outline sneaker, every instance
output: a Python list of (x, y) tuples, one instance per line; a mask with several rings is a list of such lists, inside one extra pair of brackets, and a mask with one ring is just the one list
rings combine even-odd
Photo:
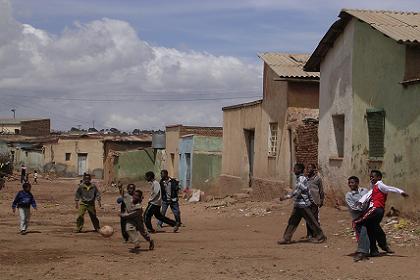
[(155, 247), (154, 240), (150, 240), (149, 243), (149, 250), (154, 250), (154, 245)]
[(315, 238), (311, 238), (309, 241), (313, 243), (322, 243), (326, 241), (327, 239), (327, 237), (325, 236), (321, 236), (323, 237)]
[(26, 230), (21, 230), (20, 233), (22, 235), (26, 235), (27, 234)]
[(283, 239), (276, 242), (278, 243), (276, 244), (281, 245), (285, 245), (293, 243), (289, 240), (285, 240)]
[(387, 245), (384, 249), (385, 252), (389, 254), (393, 254), (396, 252), (394, 251), (388, 246)]
[(178, 232), (179, 228), (179, 224), (176, 224), (173, 229), (174, 234), (175, 233)]
[(357, 253), (353, 258), (354, 262), (357, 262), (367, 260), (369, 259), (368, 254), (362, 253)]
[(380, 254), (378, 250), (373, 250), (375, 251), (371, 251), (370, 254), (371, 257), (378, 257)]

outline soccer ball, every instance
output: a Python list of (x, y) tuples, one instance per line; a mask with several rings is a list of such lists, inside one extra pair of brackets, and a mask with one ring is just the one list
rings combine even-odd
[(102, 236), (108, 238), (112, 236), (114, 232), (114, 230), (111, 226), (107, 225), (105, 226), (103, 226), (99, 231)]

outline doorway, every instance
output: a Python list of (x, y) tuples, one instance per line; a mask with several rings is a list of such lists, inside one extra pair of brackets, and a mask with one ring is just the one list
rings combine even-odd
[(249, 186), (251, 187), (253, 175), (254, 163), (254, 157), (255, 153), (254, 152), (255, 134), (255, 130), (253, 129), (248, 129), (244, 130), (247, 149), (249, 172)]
[(186, 165), (186, 188), (190, 188), (191, 184), (191, 154), (189, 153), (185, 153)]
[(87, 158), (88, 154), (86, 153), (78, 153), (78, 175), (82, 175), (87, 172)]

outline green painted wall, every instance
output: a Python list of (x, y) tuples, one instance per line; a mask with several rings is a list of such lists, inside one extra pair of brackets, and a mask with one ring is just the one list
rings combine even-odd
[(193, 141), (192, 178), (192, 187), (198, 189), (205, 190), (209, 188), (214, 185), (216, 179), (220, 176), (221, 172), (222, 162), (222, 155), (223, 141), (222, 137), (193, 136)]
[(194, 136), (193, 151), (214, 152), (222, 152), (223, 146), (223, 141), (222, 137), (216, 137), (198, 136)]
[[(384, 173), (384, 182), (388, 184), (403, 188), (412, 195), (410, 199), (406, 201), (396, 195), (390, 195), (389, 205), (395, 205), (406, 212), (414, 213), (420, 216), (420, 207), (415, 203), (420, 197), (420, 187), (418, 183), (420, 168), (420, 112), (420, 83), (404, 87), (399, 83), (403, 80), (405, 68), (405, 45), (400, 44), (378, 32), (363, 22), (357, 21), (354, 36), (353, 75), (353, 117), (352, 124), (353, 128), (352, 143), (353, 147), (352, 168), (353, 173), (361, 177), (363, 183), (368, 184), (368, 173), (370, 169), (375, 168), (381, 169)], [(369, 146), (367, 122), (365, 117), (367, 108), (384, 108), (386, 113), (385, 132), (385, 154), (382, 162), (369, 161), (368, 150)]]
[(161, 170), (162, 162), (162, 151), (158, 149), (155, 156), (153, 148), (147, 148), (149, 149), (130, 151), (120, 152), (118, 159), (114, 165), (114, 169), (115, 173), (117, 179), (124, 182), (129, 181), (139, 181), (144, 180), (144, 174), (148, 171), (154, 171), (157, 176), (159, 176)]

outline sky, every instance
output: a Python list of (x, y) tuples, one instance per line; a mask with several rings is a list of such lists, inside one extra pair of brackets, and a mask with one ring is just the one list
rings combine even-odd
[(0, 0), (0, 118), (12, 118), (11, 109), (16, 109), (16, 118), (51, 117), (53, 129), (64, 130), (79, 126), (86, 128), (94, 126), (99, 129), (115, 127), (128, 132), (134, 129), (162, 129), (165, 125), (176, 124), (217, 126), (222, 124), (222, 107), (259, 99), (262, 95), (262, 63), (256, 54), (264, 51), (311, 53), (337, 16), (341, 8), (420, 11), (420, 0), (319, 1), (311, 0), (176, 0), (88, 0)]

